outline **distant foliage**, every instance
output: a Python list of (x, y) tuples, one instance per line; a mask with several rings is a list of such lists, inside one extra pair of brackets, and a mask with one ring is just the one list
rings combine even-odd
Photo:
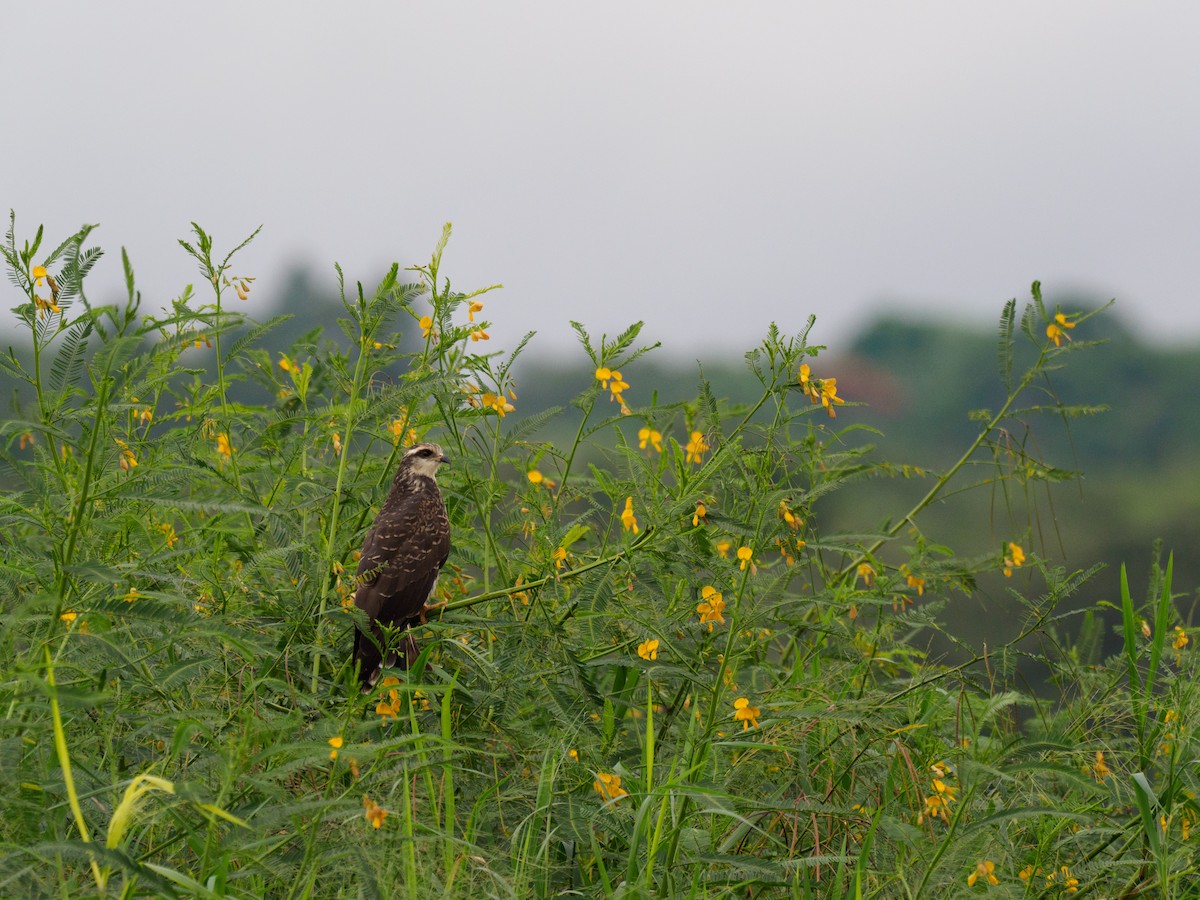
[[(1051, 568), (1033, 550), (1042, 523), (1033, 520), (985, 554), (965, 558), (921, 533), (922, 512), (951, 492), (982, 485), (1016, 510), (1025, 491), (1068, 475), (1036, 459), (1025, 436), (1036, 413), (1068, 418), (1096, 410), (1057, 403), (1045, 375), (1087, 347), (1090, 315), (1046, 308), (1036, 283), (1029, 304), (1004, 306), (997, 341), (1003, 404), (973, 413), (978, 435), (944, 472), (887, 464), (844, 436), (863, 427), (810, 334), (783, 335), (773, 326), (745, 359), (760, 389), (749, 404), (722, 401), (701, 377), (693, 401), (660, 405), (637, 371), (648, 345), (637, 323), (613, 338), (572, 323), (594, 377), (577, 386), (574, 440), (554, 446), (538, 436), (563, 408), (525, 416), (513, 366), (533, 334), (507, 354), (489, 349), (494, 287), (455, 292), (441, 267), (449, 225), (426, 265), (390, 269), (374, 289), (338, 276), (349, 350), (313, 331), (282, 353), (265, 348), (276, 319), (254, 322), (253, 234), (225, 254), (199, 224), (182, 246), (201, 272), (163, 311), (147, 312), (124, 252), (125, 301), (99, 306), (85, 293), (85, 278), (101, 257), (88, 226), (46, 253), (42, 231), (18, 243), (14, 216), (3, 250), (33, 357), (7, 353), (0, 364), (25, 402), (0, 427), (3, 702), (0, 894), (135, 897), (957, 896), (966, 893), (1187, 896), (1196, 873), (1195, 668), (1188, 634), (1173, 605), (1170, 565), (1154, 572), (1145, 604), (1122, 592), (1123, 655), (1099, 660), (1095, 617), (1063, 621), (1057, 606), (1092, 574)], [(438, 440), (454, 462), (442, 476), (454, 546), (412, 670), (388, 672), (364, 698), (349, 667), (356, 554), (406, 444)], [(923, 651), (943, 608), (987, 577), (1006, 585), (1021, 612), (1018, 638), (999, 646), (960, 647), (966, 662), (948, 667)], [(921, 480), (928, 490), (912, 508), (875, 511), (885, 526), (825, 533), (813, 503), (846, 484), (882, 474)], [(1028, 695), (1011, 675), (1034, 637), (1062, 697), (1056, 704)]]

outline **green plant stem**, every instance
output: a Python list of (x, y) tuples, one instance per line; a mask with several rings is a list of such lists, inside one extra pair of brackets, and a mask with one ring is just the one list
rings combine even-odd
[(914, 896), (919, 897), (927, 896), (925, 889), (931, 876), (936, 869), (941, 859), (954, 845), (953, 839), (957, 830), (960, 820), (968, 807), (968, 801), (971, 796), (971, 792), (966, 792), (958, 801), (958, 807), (945, 832), (937, 842), (935, 851), (932, 858), (926, 866)]
[[(465, 478), (465, 486), (478, 513), (479, 526), (483, 531), (486, 544), (502, 580), (508, 581), (508, 569), (504, 564), (505, 558), (494, 532), (490, 505), (480, 497), (478, 482), (467, 474)], [(466, 449), (463, 435), (456, 426), (455, 418), (439, 396), (435, 402), (456, 443), (456, 450), (465, 453)], [(495, 480), (499, 465), (499, 454), (501, 417), (497, 415), (495, 431), (493, 435), (490, 477)], [(491, 566), (485, 564), (482, 568), (485, 592), (489, 590), (491, 578)], [(498, 391), (503, 386), (497, 384)]]
[[(740, 610), (750, 575), (750, 561), (742, 571), (734, 604), (730, 617), (724, 651), (720, 658), (709, 700), (709, 710), (703, 729), (702, 739), (691, 744), (687, 770), (682, 775), (687, 778), (700, 767), (708, 753), (710, 745), (708, 739), (716, 724), (720, 702), (724, 691), (725, 676), (733, 650), (734, 638), (740, 626)], [(673, 831), (664, 859), (664, 870), (669, 871), (674, 867), (682, 830), (682, 824)], [(681, 824), (686, 818), (692, 802), (690, 795), (685, 794), (680, 800), (676, 819)], [(758, 522), (754, 532), (756, 544), (762, 527), (765, 511), (760, 509)]]
[(574, 459), (578, 449), (582, 442), (585, 430), (596, 401), (596, 395), (594, 394), (586, 410), (583, 411), (583, 417), (580, 423), (568, 454), (565, 466), (561, 475), (559, 487), (554, 496), (553, 508), (556, 512), (559, 502), (564, 493), (572, 468)]
[(318, 691), (320, 661), (322, 654), (321, 646), (325, 623), (329, 591), (331, 587), (334, 555), (341, 505), (342, 488), (345, 477), (355, 423), (355, 405), (361, 392), (372, 336), (365, 325), (365, 310), (360, 321), (361, 333), (359, 352), (347, 405), (342, 446), (339, 454), (332, 508), (327, 532), (320, 576), (320, 589), (315, 629), (310, 688), (313, 693)]
[(834, 581), (839, 581), (856, 571), (858, 565), (866, 561), (885, 544), (894, 537), (923, 510), (933, 502), (949, 482), (966, 464), (991, 433), (1007, 415), (1019, 396), (1032, 381), (1040, 369), (1046, 354), (1044, 350), (1037, 361), (1025, 374), (1015, 390), (1011, 392), (998, 412), (992, 417), (963, 454), (936, 482), (924, 496), (880, 538), (835, 574)]
[[(885, 698), (880, 705), (887, 708), (894, 708), (896, 704), (910, 694), (964, 671), (986, 660), (989, 655), (986, 651), (982, 654), (975, 654), (970, 658), (958, 664), (944, 669), (929, 677), (916, 680)], [(1041, 628), (1054, 610), (1054, 605), (1048, 605), (1045, 609), (1023, 628), (1019, 634), (1001, 646), (1000, 650), (1014, 647)], [(829, 752), (836, 743), (846, 736), (856, 731), (856, 726), (850, 726), (840, 731), (822, 747), (817, 756), (823, 756)], [(865, 746), (859, 756), (867, 751)], [(831, 793), (836, 787), (830, 787)]]
[(748, 424), (751, 419), (761, 408), (769, 398), (775, 394), (778, 389), (773, 383), (764, 392), (754, 406), (750, 409), (731, 433), (731, 437), (740, 433)]
[[(71, 763), (59, 705), (53, 665), (48, 649), (44, 649), (48, 685), (50, 689), (50, 698), (55, 748), (62, 774), (70, 808), (82, 841), (86, 844), (90, 844), (90, 836), (79, 800), (78, 793), (73, 777)], [(89, 858), (93, 876), (99, 889), (103, 891), (104, 879), (98, 863), (94, 855), (89, 850)]]
[(230, 426), (225, 369), (221, 345), (223, 328), (222, 292), (219, 282), (219, 272), (214, 272), (211, 277), (216, 299), (215, 307), (216, 311), (215, 320), (216, 327), (213, 336), (218, 385), (218, 389), (221, 405), (223, 425), (227, 431)]
[(96, 411), (93, 419), (78, 500), (71, 518), (65, 547), (59, 568), (56, 589), (58, 604), (55, 610), (55, 619), (60, 615), (68, 601), (69, 589), (67, 571), (73, 561), (79, 537), (88, 518), (87, 512), (91, 499), (90, 494), (98, 449), (97, 445), (102, 426), (102, 417), (107, 408), (109, 373), (107, 367), (100, 380), (96, 401)]
[(468, 608), (492, 600), (531, 590), (548, 584), (571, 580), (599, 567), (610, 565), (642, 548), (655, 532), (654, 526), (648, 526), (629, 545), (614, 553), (566, 571), (545, 576), (543, 578), (453, 601), (436, 608), (442, 613)]

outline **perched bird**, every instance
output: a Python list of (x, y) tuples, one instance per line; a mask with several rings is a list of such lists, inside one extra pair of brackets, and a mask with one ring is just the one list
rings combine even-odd
[[(359, 678), (364, 692), (369, 692), (378, 678), (382, 664), (393, 666), (399, 661), (396, 649), (389, 649), (381, 626), (407, 628), (419, 618), (434, 589), (450, 548), (450, 531), (446, 509), (435, 479), (439, 466), (450, 463), (442, 448), (436, 443), (420, 443), (406, 450), (400, 462), (390, 490), (365, 539), (356, 575), (355, 605), (365, 613), (371, 633), (356, 625), (353, 659), (359, 665)], [(410, 634), (404, 634), (402, 667), (407, 668), (416, 658), (416, 646)]]

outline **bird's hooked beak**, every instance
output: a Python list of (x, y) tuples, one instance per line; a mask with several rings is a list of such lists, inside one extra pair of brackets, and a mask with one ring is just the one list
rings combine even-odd
[(444, 452), (440, 458), (439, 462), (444, 465), (450, 466), (451, 462), (450, 458)]

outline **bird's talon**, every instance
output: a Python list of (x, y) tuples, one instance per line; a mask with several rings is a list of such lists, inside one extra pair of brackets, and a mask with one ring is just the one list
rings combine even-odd
[(447, 601), (443, 600), (435, 603), (426, 603), (419, 612), (419, 624), (423, 626), (427, 623), (427, 618), (428, 614), (439, 611), (447, 606)]

